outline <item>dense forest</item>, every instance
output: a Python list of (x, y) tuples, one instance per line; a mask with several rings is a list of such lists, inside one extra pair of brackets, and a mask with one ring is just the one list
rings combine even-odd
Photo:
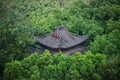
[[(0, 80), (119, 80), (120, 76), (120, 0), (18, 0), (0, 0)], [(89, 38), (86, 44), (89, 50), (83, 54), (77, 52), (70, 56), (64, 56), (64, 53), (60, 52), (53, 55), (47, 50), (41, 55), (37, 53), (30, 53), (31, 46), (35, 46), (36, 41), (34, 36), (41, 36), (52, 32), (56, 26), (64, 25), (62, 24), (66, 24), (68, 30), (73, 33), (80, 35), (89, 35)]]

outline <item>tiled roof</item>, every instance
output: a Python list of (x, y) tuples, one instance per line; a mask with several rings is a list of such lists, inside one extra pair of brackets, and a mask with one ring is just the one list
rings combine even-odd
[(39, 43), (48, 47), (58, 49), (56, 48), (60, 48), (64, 49), (72, 47), (82, 43), (88, 39), (88, 36), (85, 35), (83, 36), (70, 33), (66, 28), (67, 27), (60, 27), (56, 28), (56, 30), (52, 33), (48, 34), (44, 36), (38, 36), (36, 39)]

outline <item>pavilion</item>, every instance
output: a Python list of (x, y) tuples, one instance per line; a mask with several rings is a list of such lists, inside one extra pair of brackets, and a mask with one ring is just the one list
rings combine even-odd
[(88, 36), (86, 35), (79, 35), (71, 33), (67, 30), (65, 26), (59, 26), (61, 27), (57, 27), (54, 32), (50, 33), (51, 34), (47, 34), (43, 36), (37, 36), (36, 38), (37, 44), (41, 46), (41, 48), (37, 49), (38, 54), (39, 53), (41, 53), (46, 49), (48, 49), (51, 53), (55, 53), (61, 51), (66, 55), (70, 55), (75, 52), (79, 52), (84, 53), (87, 49), (84, 45), (83, 47), (84, 42), (88, 39)]

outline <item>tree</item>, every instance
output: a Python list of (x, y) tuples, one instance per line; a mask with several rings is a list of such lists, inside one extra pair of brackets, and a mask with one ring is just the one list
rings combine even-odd
[[(117, 69), (119, 66), (119, 61), (116, 60), (119, 58), (114, 58), (114, 60), (109, 60), (106, 55), (101, 54), (97, 53), (98, 54), (92, 54), (90, 51), (85, 53), (85, 55), (83, 55), (79, 53), (75, 53), (74, 55), (70, 56), (64, 56), (63, 53), (59, 53), (52, 55), (47, 51), (46, 51), (41, 55), (39, 55), (36, 53), (33, 54), (28, 57), (27, 57), (20, 61), (17, 61), (15, 60), (6, 64), (6, 67), (4, 71), (4, 79), (7, 80), (18, 80), (22, 79), (26, 80), (30, 79), (31, 80), (35, 79), (42, 80), (40, 79), (47, 80), (63, 80), (61, 79), (67, 80), (71, 79), (72, 80), (76, 79), (77, 80), (81, 79), (82, 80), (86, 79), (89, 80), (101, 80), (105, 79), (107, 80), (107, 77), (110, 76), (109, 80), (117, 80), (119, 77), (119, 70)], [(102, 70), (105, 69), (104, 71)], [(107, 61), (108, 60), (110, 61)]]
[(23, 21), (25, 16), (25, 15), (18, 13), (16, 10), (16, 12), (11, 8), (15, 8), (13, 7), (12, 6), (12, 2), (9, 2), (5, 0), (6, 1), (1, 1), (0, 5), (1, 4), (4, 6), (1, 6), (2, 15), (0, 19), (0, 60), (1, 58), (0, 64), (0, 68), (1, 68), (0, 72), (1, 74), (3, 70), (6, 62), (10, 61), (15, 59), (20, 60), (25, 57), (29, 55), (28, 53), (29, 51), (29, 46), (33, 44), (34, 44), (34, 31), (27, 22), (28, 21)]

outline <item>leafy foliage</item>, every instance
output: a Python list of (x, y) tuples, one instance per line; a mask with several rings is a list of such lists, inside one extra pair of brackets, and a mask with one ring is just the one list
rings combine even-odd
[[(24, 60), (18, 61), (13, 61), (6, 64), (6, 67), (4, 71), (4, 79), (7, 80), (22, 80), (20, 79), (27, 80), (42, 80), (40, 79), (47, 80), (67, 80), (102, 80), (118, 80), (118, 76), (115, 76), (119, 74), (119, 70), (117, 70), (119, 64), (117, 63), (120, 63), (115, 61), (111, 62), (107, 62), (107, 58), (106, 55), (100, 54), (99, 53), (94, 55), (90, 52), (86, 52), (86, 55), (82, 55), (79, 53), (78, 52), (76, 53), (72, 56), (64, 56), (63, 53), (60, 53), (52, 55), (48, 52), (50, 51), (46, 51), (41, 55), (37, 55), (39, 54), (35, 53), (28, 57), (23, 59)], [(109, 79), (106, 78), (109, 76)], [(102, 70), (104, 69), (105, 71)]]
[[(90, 51), (94, 53), (103, 53), (108, 55), (118, 55), (120, 52), (120, 26), (119, 28), (120, 22), (120, 1), (118, 0), (19, 0), (21, 1), (15, 0), (1, 0), (0, 3), (0, 70), (1, 68), (0, 72), (1, 76), (5, 65), (5, 63), (16, 59), (21, 60), (25, 57), (29, 55), (29, 47), (34, 44), (35, 40), (34, 41), (34, 36), (38, 36), (44, 35), (53, 31), (55, 27), (59, 26), (60, 25), (66, 24), (68, 30), (76, 34), (85, 35), (89, 35), (89, 39), (87, 44), (89, 48)], [(21, 74), (25, 71), (21, 69), (21, 70), (17, 72), (22, 76), (18, 78), (20, 79), (27, 79), (29, 76), (29, 79), (36, 80), (43, 79), (43, 80), (56, 78), (64, 80), (65, 79), (71, 79), (75, 80), (79, 79), (83, 80), (85, 79), (89, 80), (91, 79), (96, 80), (100, 80), (104, 79), (107, 80), (107, 75), (111, 75), (109, 79), (114, 79), (112, 78), (118, 79), (112, 76), (116, 76), (118, 65), (116, 68), (115, 66), (119, 64), (119, 60), (114, 61), (117, 64), (113, 64), (114, 62), (108, 62), (97, 64), (97, 62), (93, 63), (91, 59), (86, 61), (87, 60), (81, 60), (83, 61), (81, 62), (93, 64), (88, 66), (90, 67), (90, 68), (84, 64), (74, 60), (73, 56), (71, 57), (66, 57), (60, 54), (53, 57), (49, 54), (49, 58), (48, 62), (44, 63), (44, 57), (45, 59), (44, 55), (41, 55), (43, 58), (40, 58), (43, 62), (39, 62), (39, 60), (38, 61), (40, 65), (38, 67), (38, 63), (33, 66), (33, 63), (28, 64), (27, 61), (28, 63), (30, 59), (26, 60), (25, 64), (32, 65), (27, 67), (30, 71), (27, 74), (27, 71), (24, 73), (28, 75)], [(18, 69), (14, 69), (16, 70), (17, 70), (23, 66), (22, 62), (16, 61), (10, 62), (15, 65), (19, 65)], [(18, 77), (15, 77), (19, 74), (15, 74), (15, 76), (11, 75), (11, 77), (17, 78)], [(114, 65), (114, 70), (112, 66), (107, 66), (110, 64)], [(44, 69), (45, 72), (40, 71), (40, 69)], [(81, 65), (74, 64), (72, 64), (77, 62)], [(96, 65), (100, 67), (96, 69)], [(59, 71), (59, 74), (54, 74), (55, 72), (58, 73)], [(46, 66), (48, 67), (44, 68), (44, 65)], [(15, 67), (9, 67), (11, 69)], [(102, 69), (106, 69), (103, 72)], [(115, 56), (114, 56), (113, 59), (117, 57)], [(92, 67), (93, 71), (90, 70)], [(80, 56), (76, 54), (79, 58)], [(37, 60), (33, 58), (33, 60), (35, 60), (36, 61)], [(98, 61), (98, 58), (95, 60)], [(14, 70), (13, 71), (12, 75), (14, 72)], [(88, 72), (89, 70), (89, 73), (85, 73)], [(36, 58), (38, 58), (37, 55)], [(88, 55), (83, 55), (86, 56)], [(119, 73), (119, 68), (118, 71)], [(29, 75), (32, 74), (34, 75)]]
[[(93, 15), (94, 19), (100, 22), (104, 30), (104, 32), (102, 36), (96, 36), (95, 41), (91, 43), (93, 45), (90, 45), (90, 50), (96, 52), (100, 52), (108, 54), (119, 54), (120, 52), (120, 47), (117, 45), (120, 45), (119, 41), (120, 39), (119, 34), (120, 36), (120, 29), (119, 29), (120, 27), (118, 26), (120, 23), (120, 6), (118, 0), (111, 1), (107, 0), (95, 1), (93, 0), (91, 3), (91, 4), (94, 8), (93, 11)], [(94, 3), (97, 3), (97, 5), (92, 4)]]
[(11, 7), (13, 3), (11, 2), (9, 2), (5, 0), (6, 1), (0, 1), (2, 5), (0, 11), (1, 9), (2, 14), (1, 12), (0, 25), (0, 67), (1, 69), (0, 71), (1, 75), (4, 68), (5, 63), (12, 60), (16, 59), (20, 60), (25, 57), (29, 55), (28, 53), (29, 49), (29, 45), (35, 44), (34, 43), (34, 31), (30, 26), (30, 24), (26, 23), (28, 22), (24, 20), (25, 15), (19, 14), (16, 10), (16, 13)]

